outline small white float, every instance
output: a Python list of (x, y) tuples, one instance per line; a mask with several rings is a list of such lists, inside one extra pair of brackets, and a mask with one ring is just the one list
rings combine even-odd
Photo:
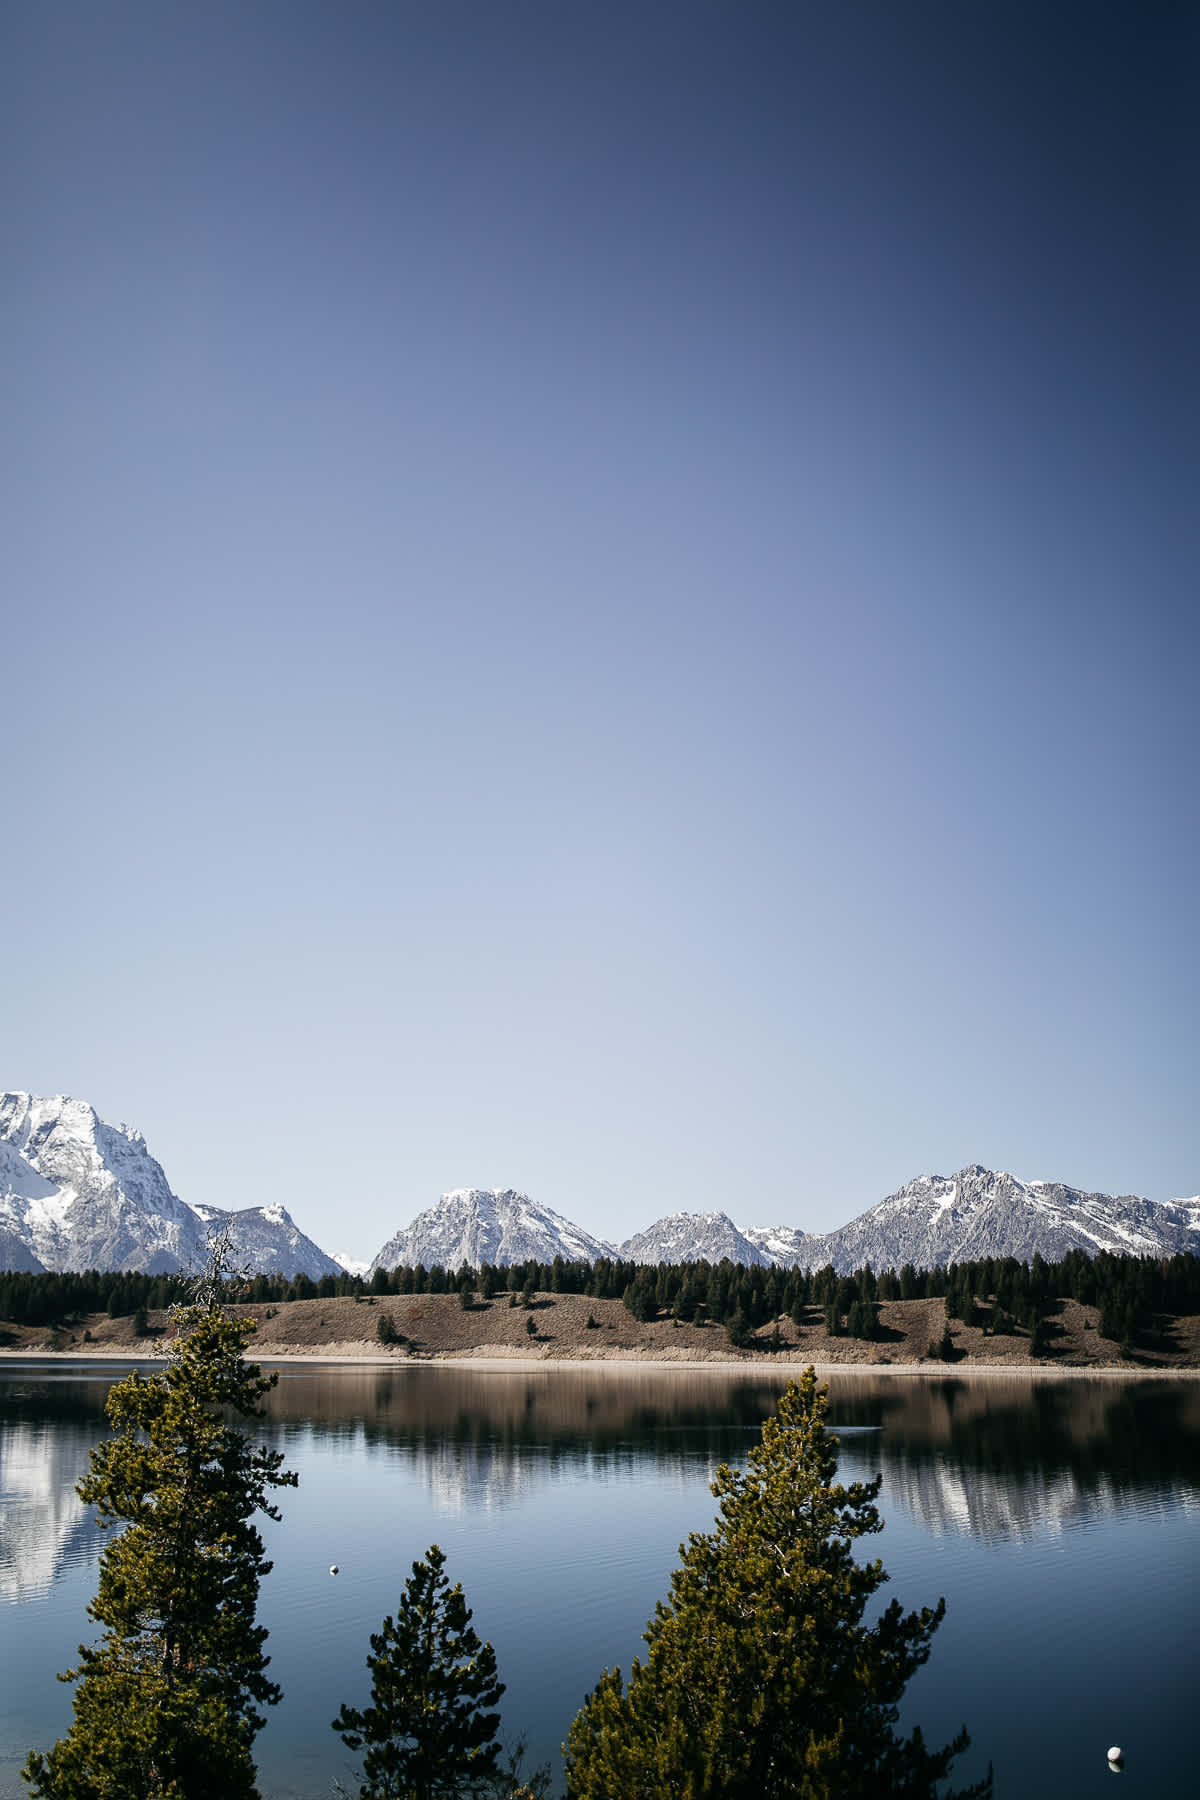
[(1110, 1768), (1118, 1771), (1123, 1767), (1124, 1761), (1123, 1749), (1119, 1746), (1113, 1746), (1108, 1749), (1107, 1758)]
[(339, 1572), (339, 1566), (335, 1563), (330, 1566), (330, 1576), (337, 1576)]

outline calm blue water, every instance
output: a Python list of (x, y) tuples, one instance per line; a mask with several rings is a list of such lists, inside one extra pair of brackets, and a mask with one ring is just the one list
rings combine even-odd
[[(533, 1761), (554, 1760), (571, 1719), (605, 1665), (628, 1666), (689, 1531), (707, 1529), (714, 1512), (707, 1484), (717, 1462), (742, 1459), (783, 1378), (719, 1372), (584, 1370), (494, 1373), (430, 1365), (390, 1370), (284, 1370), (262, 1436), (283, 1450), (301, 1485), (282, 1494), (283, 1523), (265, 1528), (276, 1568), (263, 1585), (260, 1613), (284, 1697), (257, 1744), (265, 1800), (326, 1800), (338, 1778), (353, 1792), (353, 1762), (327, 1724), (341, 1703), (365, 1699), (368, 1637), (395, 1603), (414, 1558), (438, 1541), (499, 1658), (506, 1735), (527, 1735)], [(888, 1592), (912, 1607), (946, 1596), (949, 1611), (928, 1664), (910, 1684), (904, 1718), (940, 1743), (966, 1722), (974, 1743), (955, 1771), (963, 1783), (993, 1760), (999, 1795), (1057, 1799), (1109, 1789), (1105, 1748), (1118, 1741), (1128, 1753), (1122, 1794), (1182, 1795), (1196, 1790), (1192, 1700), (1200, 1686), (1200, 1381), (845, 1376), (831, 1382), (831, 1420), (842, 1427), (842, 1474), (849, 1479), (883, 1470), (886, 1531), (866, 1546), (892, 1573)], [(0, 1798), (24, 1794), (18, 1771), (29, 1747), (49, 1745), (70, 1723), (71, 1689), (53, 1680), (93, 1632), (86, 1615), (102, 1540), (72, 1490), (106, 1424), (102, 1406), (112, 1372), (0, 1364)]]

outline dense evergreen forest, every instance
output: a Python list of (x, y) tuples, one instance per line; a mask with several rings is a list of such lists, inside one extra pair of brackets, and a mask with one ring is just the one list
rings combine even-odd
[[(705, 1262), (649, 1265), (615, 1259), (539, 1262), (448, 1269), (439, 1265), (377, 1269), (368, 1281), (346, 1274), (319, 1280), (259, 1275), (226, 1284), (227, 1299), (276, 1306), (303, 1299), (458, 1292), (465, 1306), (506, 1293), (514, 1306), (538, 1293), (568, 1293), (620, 1301), (639, 1322), (664, 1317), (721, 1324), (734, 1345), (783, 1315), (802, 1325), (819, 1309), (831, 1334), (873, 1339), (879, 1301), (945, 1298), (947, 1317), (999, 1334), (1021, 1329), (1037, 1340), (1048, 1306), (1065, 1297), (1098, 1308), (1100, 1336), (1131, 1345), (1153, 1328), (1156, 1315), (1200, 1315), (1200, 1258), (1193, 1254), (1154, 1258), (1072, 1251), (1058, 1263), (988, 1258), (925, 1270), (909, 1265), (876, 1273), (868, 1266), (841, 1276), (830, 1266), (814, 1271)], [(135, 1318), (180, 1302), (188, 1286), (187, 1277), (120, 1272), (0, 1274), (0, 1321), (26, 1326), (67, 1325), (96, 1313)]]

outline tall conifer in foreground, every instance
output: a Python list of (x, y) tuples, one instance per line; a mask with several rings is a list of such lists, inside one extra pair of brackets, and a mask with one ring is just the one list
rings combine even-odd
[(435, 1543), (424, 1558), (415, 1562), (396, 1611), (370, 1639), (371, 1704), (362, 1710), (343, 1706), (331, 1726), (353, 1751), (365, 1750), (360, 1800), (421, 1800), (511, 1789), (516, 1782), (505, 1784), (500, 1766), (499, 1714), (491, 1711), (503, 1693), (492, 1646), (478, 1639), (460, 1583), (450, 1588), (442, 1550)]
[[(607, 1671), (572, 1725), (565, 1748), (569, 1800), (875, 1800), (881, 1795), (930, 1800), (968, 1739), (965, 1731), (941, 1751), (928, 1751), (918, 1730), (908, 1739), (897, 1736), (898, 1703), (914, 1670), (925, 1662), (945, 1603), (906, 1615), (894, 1601), (872, 1627), (862, 1623), (867, 1602), (887, 1577), (881, 1564), (855, 1561), (853, 1540), (883, 1529), (875, 1504), (881, 1480), (834, 1486), (837, 1441), (823, 1424), (827, 1400), (810, 1367), (799, 1384), (791, 1383), (741, 1474), (722, 1465), (711, 1488), (720, 1503), (716, 1529), (689, 1537), (666, 1604), (660, 1603), (645, 1635), (649, 1648), (645, 1663), (635, 1659), (627, 1688), (618, 1669)], [(985, 1800), (992, 1792), (990, 1775), (956, 1800)]]
[(174, 1311), (175, 1337), (165, 1368), (148, 1379), (137, 1373), (112, 1388), (105, 1406), (115, 1434), (95, 1448), (78, 1494), (96, 1509), (101, 1527), (127, 1526), (102, 1552), (98, 1592), (87, 1612), (106, 1629), (98, 1646), (80, 1648), (81, 1664), (60, 1679), (77, 1681), (72, 1729), (49, 1752), (31, 1753), (22, 1774), (34, 1795), (50, 1800), (257, 1800), (252, 1742), (265, 1721), (257, 1708), (277, 1702), (281, 1692), (266, 1676), (265, 1629), (255, 1623), (259, 1580), (270, 1568), (253, 1515), (279, 1518), (268, 1491), (298, 1479), (282, 1469), (282, 1454), (253, 1446), (228, 1415), (258, 1416), (263, 1395), (276, 1382), (242, 1359), (254, 1322), (231, 1317), (220, 1305), (220, 1244), (192, 1304)]

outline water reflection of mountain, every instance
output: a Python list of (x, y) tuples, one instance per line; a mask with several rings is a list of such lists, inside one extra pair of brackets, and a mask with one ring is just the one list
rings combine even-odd
[(86, 1470), (94, 1437), (88, 1433), (70, 1432), (29, 1421), (8, 1420), (0, 1432), (0, 1601), (20, 1602), (48, 1589), (69, 1564), (94, 1561), (98, 1555), (100, 1534), (92, 1515), (75, 1494), (75, 1483)]

